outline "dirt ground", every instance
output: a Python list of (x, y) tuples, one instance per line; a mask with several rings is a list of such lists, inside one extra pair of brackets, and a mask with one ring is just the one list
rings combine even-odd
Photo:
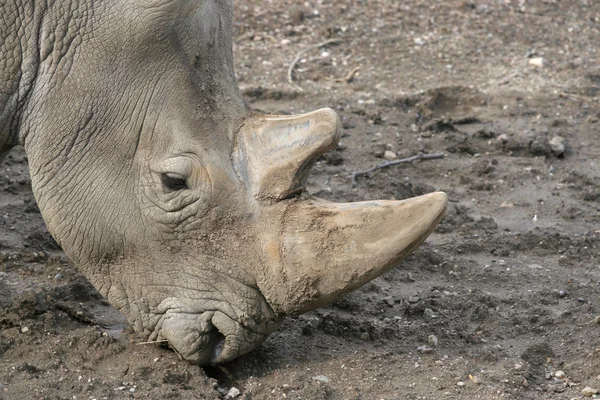
[[(268, 112), (299, 113), (327, 106), (337, 109), (345, 131), (338, 147), (319, 161), (309, 181), (309, 192), (329, 200), (400, 199), (440, 189), (449, 194), (448, 214), (428, 241), (397, 268), (326, 309), (287, 319), (279, 330), (258, 350), (226, 365), (204, 369), (186, 364), (168, 349), (142, 343), (119, 314), (104, 301), (67, 260), (46, 231), (32, 196), (25, 155), (16, 148), (0, 169), (0, 399), (124, 399), (129, 398), (254, 399), (578, 399), (585, 387), (600, 389), (600, 291), (600, 58), (600, 2), (589, 0), (481, 0), (346, 0), (342, 1), (238, 0), (235, 5), (236, 71), (244, 94), (252, 108)], [(351, 180), (351, 172), (365, 170), (395, 156), (402, 158), (422, 153), (444, 153), (445, 158), (393, 166)], [(287, 69), (300, 51), (330, 39), (341, 40), (303, 53), (292, 74), (295, 87), (288, 82)]]

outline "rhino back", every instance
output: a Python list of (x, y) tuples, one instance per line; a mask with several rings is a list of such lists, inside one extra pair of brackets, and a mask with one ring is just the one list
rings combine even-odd
[(11, 148), (19, 142), (20, 119), (35, 79), (39, 63), (38, 35), (45, 8), (42, 2), (31, 0), (9, 0), (0, 2), (0, 159)]

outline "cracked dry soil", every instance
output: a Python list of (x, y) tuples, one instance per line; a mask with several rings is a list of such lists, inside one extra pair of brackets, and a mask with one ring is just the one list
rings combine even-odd
[[(201, 369), (182, 362), (168, 349), (144, 344), (74, 268), (47, 233), (31, 193), (26, 157), (16, 148), (3, 164), (0, 176), (0, 399), (114, 399), (141, 398), (222, 399), (235, 386), (241, 399), (577, 399), (585, 386), (600, 389), (600, 325), (593, 321), (600, 313), (600, 108), (597, 97), (600, 91), (600, 3), (590, 0), (564, 1), (546, 0), (420, 1), (416, 0), (266, 1), (238, 0), (236, 4), (236, 69), (241, 87), (252, 108), (268, 112), (298, 113), (329, 105), (339, 113), (345, 130), (340, 145), (318, 162), (308, 183), (311, 193), (335, 201), (403, 198), (444, 189), (451, 199), (446, 217), (431, 238), (397, 268), (325, 309), (291, 318), (259, 350), (223, 366)], [(382, 156), (404, 158), (420, 153), (444, 152), (446, 158), (383, 169), (358, 178), (353, 187), (349, 174), (383, 162)], [(305, 91), (299, 92), (287, 83), (287, 67), (301, 50), (334, 37), (342, 41), (307, 52), (296, 66), (292, 79)], [(566, 139), (566, 152), (557, 155), (556, 136)]]

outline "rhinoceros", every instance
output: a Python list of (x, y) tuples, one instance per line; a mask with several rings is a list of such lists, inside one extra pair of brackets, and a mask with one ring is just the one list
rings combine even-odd
[(336, 113), (328, 108), (297, 116), (265, 115), (252, 111), (242, 97), (234, 74), (232, 44), (233, 0), (4, 0), (0, 5), (0, 153), (6, 154), (14, 145), (23, 145), (28, 157), (33, 192), (49, 231), (84, 276), (127, 318), (138, 333), (150, 341), (165, 342), (186, 360), (201, 365), (225, 362), (253, 350), (272, 334), (286, 315), (302, 313), (326, 305), (393, 267), (431, 233), (444, 214), (447, 198), (441, 191), (403, 201), (371, 201), (341, 204), (313, 198), (305, 190), (308, 173), (318, 158), (340, 140), (340, 123)]

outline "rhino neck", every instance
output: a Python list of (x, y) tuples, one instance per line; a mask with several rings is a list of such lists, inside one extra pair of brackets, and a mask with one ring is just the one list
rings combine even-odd
[(39, 44), (39, 32), (45, 11), (45, 4), (31, 0), (19, 0), (9, 2), (0, 6), (0, 55), (6, 60), (0, 64), (0, 158), (19, 142), (19, 132), (24, 108), (29, 99), (33, 83), (36, 77), (40, 60), (38, 48)]

